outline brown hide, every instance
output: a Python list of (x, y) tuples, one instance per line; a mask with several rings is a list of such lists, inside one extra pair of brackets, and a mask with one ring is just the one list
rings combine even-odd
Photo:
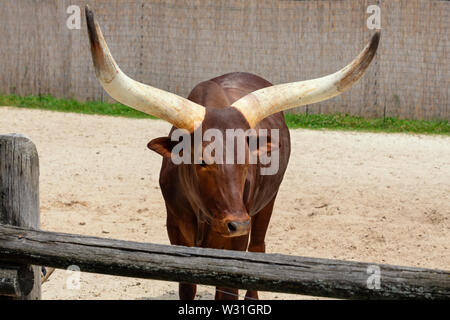
[[(160, 184), (167, 208), (167, 229), (171, 243), (175, 245), (194, 246), (235, 250), (244, 250), (264, 252), (264, 239), (271, 214), (274, 201), (287, 166), (290, 153), (290, 136), (282, 112), (267, 117), (259, 123), (255, 129), (268, 129), (268, 141), (270, 141), (270, 129), (279, 129), (279, 171), (273, 175), (260, 175), (261, 164), (247, 164), (214, 164), (210, 165), (194, 164), (174, 165), (169, 155), (173, 144), (168, 137), (154, 139), (149, 143), (148, 147), (164, 156), (160, 176)], [(192, 90), (188, 99), (206, 107), (206, 113), (201, 130), (215, 128), (224, 133), (226, 129), (249, 129), (249, 125), (241, 112), (229, 105), (252, 91), (273, 85), (267, 81), (255, 75), (244, 73), (230, 73), (199, 84)], [(180, 299), (191, 299), (195, 298), (195, 285), (180, 284)], [(236, 298), (237, 290), (217, 288), (216, 298)], [(257, 293), (249, 290), (246, 298), (257, 298)], [(249, 243), (250, 219), (251, 220), (250, 246)], [(169, 136), (176, 129), (173, 127)]]

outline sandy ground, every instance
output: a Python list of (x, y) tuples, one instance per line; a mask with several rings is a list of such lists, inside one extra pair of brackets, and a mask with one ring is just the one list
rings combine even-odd
[[(450, 270), (450, 137), (435, 136), (297, 130), (291, 130), (292, 148), (290, 163), (279, 193), (266, 240), (267, 252), (444, 269)], [(159, 189), (158, 180), (161, 157), (146, 148), (147, 141), (167, 134), (170, 126), (162, 121), (93, 116), (1, 107), (0, 112), (0, 133), (23, 133), (35, 141), (40, 157), (41, 228), (47, 230), (154, 243), (169, 244), (166, 233), (164, 203)], [(81, 273), (80, 289), (69, 289), (66, 284), (71, 274), (64, 270), (57, 270), (43, 287), (43, 299), (177, 299), (177, 283)], [(262, 292), (260, 299), (286, 299), (309, 298), (296, 295)], [(198, 286), (198, 299), (213, 299), (214, 287)]]

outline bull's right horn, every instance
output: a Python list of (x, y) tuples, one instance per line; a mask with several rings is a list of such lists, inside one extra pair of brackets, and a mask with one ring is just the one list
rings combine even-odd
[(92, 56), (96, 74), (99, 81), (105, 90), (114, 99), (132, 108), (167, 121), (174, 125), (175, 127), (188, 130), (190, 132), (194, 131), (194, 124), (202, 122), (205, 115), (205, 108), (202, 106), (182, 97), (141, 83), (134, 80), (125, 75), (120, 69), (114, 60), (109, 50), (98, 23), (95, 21), (93, 12), (86, 5), (86, 16)]
[(251, 127), (253, 127), (261, 120), (274, 113), (293, 108), (322, 101), (331, 98), (340, 94), (348, 89), (358, 81), (371, 62), (377, 50), (381, 33), (377, 31), (360, 55), (348, 65), (339, 71), (330, 75), (324, 77), (311, 80), (281, 84), (257, 90), (244, 96), (231, 105), (238, 109), (244, 115)]

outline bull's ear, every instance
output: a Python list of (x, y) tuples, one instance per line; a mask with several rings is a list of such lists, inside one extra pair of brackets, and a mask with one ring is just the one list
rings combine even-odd
[(171, 157), (173, 147), (174, 147), (177, 142), (175, 141), (171, 141), (170, 137), (161, 137), (151, 140), (147, 145), (147, 147), (151, 150), (155, 151), (156, 152), (164, 157)]

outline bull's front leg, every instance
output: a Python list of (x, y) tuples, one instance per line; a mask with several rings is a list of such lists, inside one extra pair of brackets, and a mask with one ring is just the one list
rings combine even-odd
[[(268, 227), (272, 213), (276, 196), (261, 210), (257, 214), (252, 217), (252, 222), (250, 242), (248, 248), (248, 252), (258, 252), (265, 253), (265, 238)], [(245, 297), (246, 300), (252, 300), (259, 299), (257, 290), (248, 290)]]
[[(180, 218), (174, 214), (172, 210), (167, 207), (167, 230), (170, 241), (172, 245), (178, 245), (191, 247), (195, 246), (195, 228), (194, 228), (196, 221), (191, 218), (190, 220), (186, 218), (183, 220), (186, 221), (191, 222), (191, 227), (186, 227), (189, 223), (186, 223), (182, 226), (179, 225)], [(197, 285), (188, 283), (179, 283), (179, 296), (180, 300), (194, 300), (196, 295)], [(185, 216), (189, 217), (189, 214), (185, 214)], [(184, 230), (180, 229), (184, 226)]]
[(195, 284), (183, 283), (179, 283), (179, 296), (180, 300), (194, 300), (196, 293), (197, 285)]

